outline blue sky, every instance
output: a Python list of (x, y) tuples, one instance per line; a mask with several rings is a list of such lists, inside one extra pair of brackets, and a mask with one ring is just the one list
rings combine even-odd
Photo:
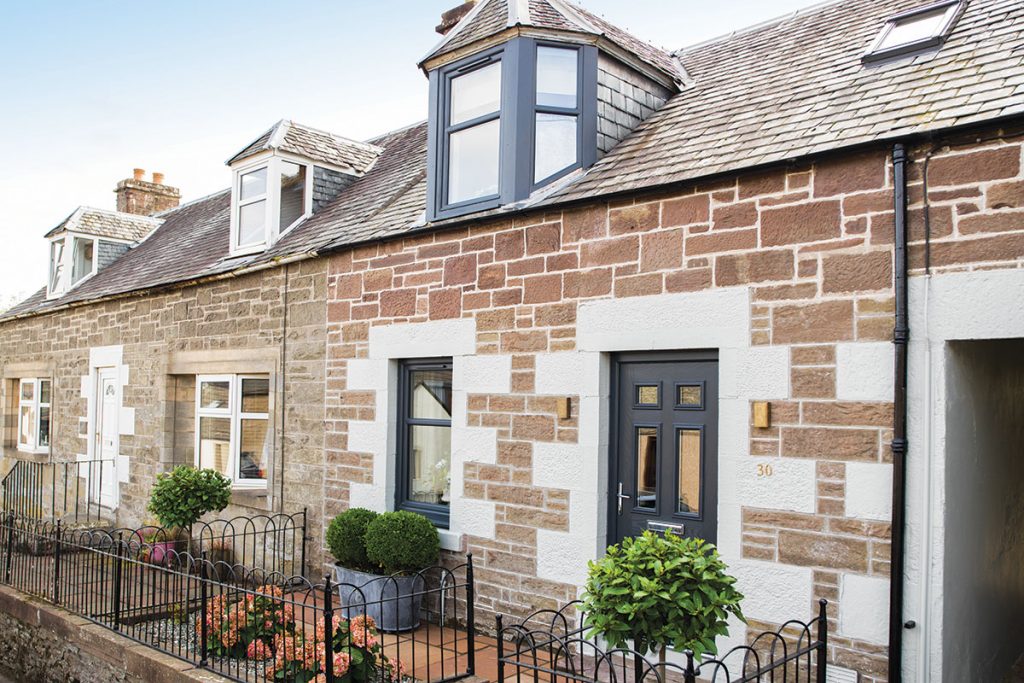
[[(439, 38), (433, 30), (441, 14), (458, 0), (273, 2), (266, 0), (177, 1), (172, 3), (53, 0), (0, 4), (0, 128), (5, 134), (0, 171), (0, 303), (35, 292), (45, 282), (47, 251), (43, 235), (79, 205), (114, 208), (113, 186), (137, 167), (163, 172), (188, 201), (226, 187), (230, 179), (223, 161), (279, 119), (288, 118), (361, 140), (424, 119), (426, 110), (426, 79), (414, 65)], [(676, 49), (814, 4), (814, 0), (581, 0), (585, 7), (655, 44)]]

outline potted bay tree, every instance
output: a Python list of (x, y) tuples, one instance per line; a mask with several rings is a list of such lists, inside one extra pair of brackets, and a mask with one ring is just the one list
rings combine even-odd
[(715, 637), (729, 633), (727, 621), (730, 615), (744, 621), (740, 605), (743, 596), (735, 587), (736, 579), (730, 575), (715, 546), (700, 539), (678, 537), (667, 531), (663, 536), (646, 530), (641, 536), (624, 539), (621, 544), (610, 546), (602, 559), (590, 562), (583, 602), (590, 637), (601, 635), (612, 648), (631, 648), (641, 655), (657, 652), (663, 680), (667, 648), (692, 651), (699, 661), (704, 652), (716, 653)]
[(424, 583), (421, 571), (437, 564), (440, 553), (440, 539), (436, 528), (425, 516), (406, 511), (385, 512), (381, 514), (362, 508), (351, 508), (332, 519), (326, 534), (328, 548), (336, 560), (335, 576), (346, 618), (352, 618), (363, 613), (373, 618), (381, 630), (393, 632), (410, 630), (417, 627)]
[(231, 480), (214, 469), (198, 469), (184, 465), (174, 468), (171, 472), (159, 474), (152, 490), (148, 508), (155, 516), (162, 528), (153, 531), (151, 539), (143, 538), (143, 542), (150, 541), (150, 560), (155, 563), (165, 562), (171, 550), (178, 551), (183, 540), (187, 543), (187, 552), (192, 552), (192, 527), (207, 512), (219, 512), (228, 506), (231, 492)]

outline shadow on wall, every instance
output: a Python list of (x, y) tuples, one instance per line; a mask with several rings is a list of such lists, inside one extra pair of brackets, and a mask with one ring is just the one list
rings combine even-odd
[(947, 407), (946, 480), (943, 633), (943, 679), (947, 681), (1005, 681), (1017, 658), (1024, 656), (1024, 630), (1020, 626), (1024, 608), (1024, 339), (949, 343), (946, 384)]

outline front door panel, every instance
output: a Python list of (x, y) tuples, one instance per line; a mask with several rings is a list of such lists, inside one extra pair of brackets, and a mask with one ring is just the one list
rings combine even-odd
[(95, 459), (103, 462), (90, 466), (92, 500), (104, 507), (115, 508), (117, 504), (118, 480), (117, 461), (119, 437), (118, 420), (119, 416), (118, 377), (115, 369), (102, 369), (98, 371), (96, 414), (96, 428)]
[(660, 532), (670, 530), (677, 535), (702, 538), (715, 543), (717, 536), (717, 471), (718, 367), (716, 354), (708, 352), (662, 355), (622, 355), (615, 363), (616, 416), (612, 474), (610, 541), (617, 542), (628, 536), (636, 536), (648, 529)]

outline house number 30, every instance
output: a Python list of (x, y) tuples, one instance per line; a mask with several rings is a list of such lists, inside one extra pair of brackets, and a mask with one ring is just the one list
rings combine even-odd
[(773, 466), (770, 464), (757, 464), (757, 477), (769, 477), (773, 476)]

